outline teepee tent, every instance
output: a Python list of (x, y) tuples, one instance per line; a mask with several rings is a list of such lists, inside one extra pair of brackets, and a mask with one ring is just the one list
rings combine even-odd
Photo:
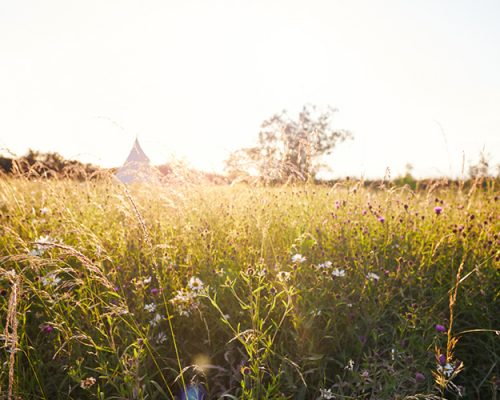
[(142, 149), (137, 138), (136, 139), (131, 151), (123, 166), (119, 168), (115, 175), (122, 183), (126, 184), (142, 182), (156, 182), (159, 178), (159, 171), (150, 165), (150, 161), (149, 159)]

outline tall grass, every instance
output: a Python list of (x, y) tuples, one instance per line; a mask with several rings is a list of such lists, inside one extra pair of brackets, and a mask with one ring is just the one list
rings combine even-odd
[(166, 186), (136, 186), (127, 189), (111, 180), (78, 182), (63, 180), (36, 181), (19, 178), (0, 179), (0, 308), (1, 348), (0, 398), (51, 399), (160, 399), (173, 398), (312, 399), (495, 398), (499, 382), (500, 201), (494, 184), (481, 189), (450, 188), (440, 183), (418, 193), (405, 188), (370, 190), (353, 181), (327, 188), (313, 185), (276, 187), (218, 186), (178, 183)]

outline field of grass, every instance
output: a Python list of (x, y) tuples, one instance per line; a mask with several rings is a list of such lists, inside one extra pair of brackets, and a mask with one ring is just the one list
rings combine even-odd
[(0, 179), (0, 399), (339, 399), (431, 399), (446, 398), (495, 399), (500, 383), (500, 200), (495, 187), (450, 188), (437, 184), (419, 193), (403, 188), (366, 189), (354, 181), (330, 187), (308, 185), (267, 188), (242, 186), (179, 185), (162, 187), (124, 187), (112, 181), (79, 183), (65, 180), (36, 181), (17, 178)]

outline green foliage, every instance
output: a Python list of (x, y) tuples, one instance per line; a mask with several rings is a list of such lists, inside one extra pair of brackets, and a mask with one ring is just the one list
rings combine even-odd
[[(207, 398), (268, 399), (327, 399), (330, 393), (340, 399), (457, 398), (457, 391), (465, 392), (465, 398), (491, 398), (498, 386), (499, 360), (500, 205), (494, 184), (481, 191), (476, 185), (466, 191), (432, 186), (426, 191), (414, 192), (406, 188), (371, 190), (356, 182), (339, 183), (333, 188), (310, 185), (292, 187), (204, 186), (133, 187), (128, 190), (112, 181), (34, 181), (8, 178), (0, 181), (0, 363), (0, 397), (7, 397), (9, 388), (21, 398), (62, 399), (140, 399), (191, 398), (205, 392)], [(446, 365), (439, 365), (435, 357), (445, 354)], [(436, 331), (436, 325), (444, 325), (446, 332)]]

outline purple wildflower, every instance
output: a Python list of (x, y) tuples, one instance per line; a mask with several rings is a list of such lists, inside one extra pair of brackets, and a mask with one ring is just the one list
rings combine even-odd
[(438, 324), (435, 327), (436, 331), (443, 333), (446, 332), (446, 328), (442, 325)]
[(423, 373), (419, 372), (418, 371), (415, 375), (415, 380), (420, 383), (421, 382), (425, 381), (425, 375)]
[(440, 215), (442, 213), (443, 209), (443, 208), (439, 206), (435, 206), (437, 207), (434, 207), (434, 212), (437, 214), (435, 215)]
[(441, 365), (445, 365), (447, 360), (445, 355), (444, 354), (440, 354), (438, 358), (439, 364)]
[(379, 222), (384, 223), (385, 222), (385, 218), (381, 216), (380, 215), (377, 219)]
[(160, 291), (158, 288), (152, 288), (150, 291), (151, 294), (154, 295), (158, 295)]
[(46, 334), (52, 333), (51, 332), (55, 329), (50, 325), (44, 325), (42, 328), (42, 332)]

